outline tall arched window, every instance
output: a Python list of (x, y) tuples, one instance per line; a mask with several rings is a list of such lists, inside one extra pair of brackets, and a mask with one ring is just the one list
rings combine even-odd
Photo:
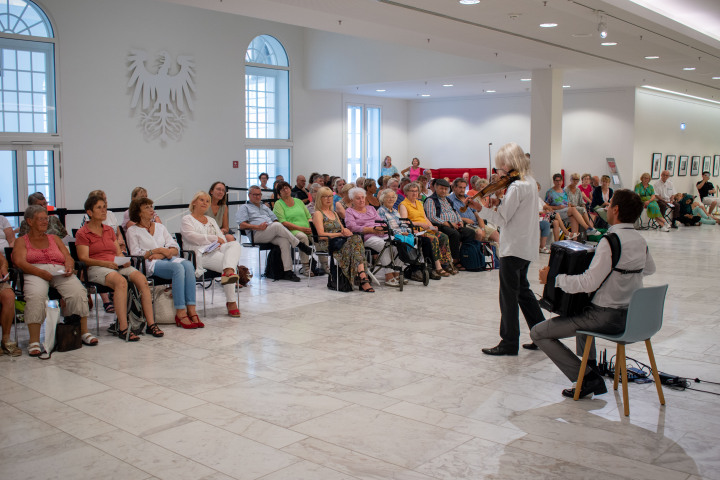
[[(0, 211), (4, 212), (21, 210), (25, 207), (28, 193), (42, 192), (51, 205), (57, 205), (55, 188), (58, 171), (56, 165), (60, 149), (59, 140), (54, 134), (58, 133), (57, 122), (55, 80), (55, 34), (48, 16), (38, 5), (28, 0), (0, 0), (0, 192)], [(13, 224), (18, 219), (12, 217)]]
[(247, 48), (245, 60), (246, 64), (245, 75), (246, 91), (246, 138), (247, 142), (246, 161), (246, 178), (248, 186), (257, 183), (258, 174), (265, 172), (272, 178), (276, 175), (281, 174), (288, 178), (290, 173), (290, 149), (286, 147), (290, 136), (289, 61), (283, 45), (274, 37), (267, 35), (260, 35), (252, 40)]

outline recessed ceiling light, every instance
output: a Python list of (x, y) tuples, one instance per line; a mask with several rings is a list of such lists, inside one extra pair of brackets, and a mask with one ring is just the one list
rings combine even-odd
[(571, 88), (571, 86), (569, 85), (563, 85), (562, 88)]
[(520, 81), (524, 82), (528, 82), (531, 81), (531, 78), (521, 78)]
[(421, 97), (429, 97), (432, 95), (428, 94), (421, 94)]
[(714, 80), (720, 80), (720, 76), (715, 76), (711, 78)]
[(496, 93), (496, 90), (486, 90), (486, 93)]
[(452, 87), (455, 85), (451, 84), (444, 84), (441, 86), (446, 87)]
[(654, 59), (658, 59), (661, 57), (657, 56), (646, 56), (643, 58), (650, 60)]
[(617, 44), (617, 42), (604, 42), (600, 44), (603, 46), (616, 46)]
[(465, 5), (472, 5), (480, 3), (480, 0), (459, 0), (459, 3)]
[(558, 24), (556, 23), (543, 23), (539, 25), (542, 28), (553, 28), (558, 26)]
[(696, 70), (696, 67), (684, 67), (683, 70), (686, 71), (692, 71)]
[(376, 92), (386, 92), (386, 90), (384, 89), (376, 89)]

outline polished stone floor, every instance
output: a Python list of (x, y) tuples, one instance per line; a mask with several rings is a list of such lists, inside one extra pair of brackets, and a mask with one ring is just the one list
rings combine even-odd
[[(261, 479), (265, 480), (436, 479), (675, 479), (720, 478), (720, 397), (707, 392), (664, 390), (668, 405), (660, 407), (653, 384), (630, 384), (630, 418), (623, 416), (621, 396), (613, 392), (576, 403), (559, 395), (569, 383), (541, 352), (522, 351), (518, 357), (487, 358), (479, 350), (498, 341), (497, 271), (462, 274), (423, 286), (412, 282), (403, 292), (383, 288), (374, 294), (329, 292), (323, 276), (304, 283), (272, 282), (257, 277), (240, 294), (242, 319), (226, 317), (220, 288), (208, 312), (205, 329), (188, 331), (168, 325), (163, 339), (144, 336), (139, 343), (126, 344), (104, 332), (112, 317), (102, 314), (100, 346), (56, 354), (46, 362), (26, 355), (27, 331), (21, 327), (22, 358), (0, 357), (0, 479)], [(720, 382), (719, 227), (704, 226), (663, 232), (644, 232), (659, 268), (645, 285), (670, 284), (663, 329), (653, 340), (660, 369), (680, 376)], [(647, 362), (643, 347), (628, 346), (628, 356)], [(546, 255), (529, 272), (535, 292), (540, 292), (536, 274)], [(257, 251), (245, 250), (246, 264), (257, 269)], [(720, 393), (720, 386), (702, 383), (692, 387)], [(522, 327), (522, 341), (527, 341), (527, 327)]]

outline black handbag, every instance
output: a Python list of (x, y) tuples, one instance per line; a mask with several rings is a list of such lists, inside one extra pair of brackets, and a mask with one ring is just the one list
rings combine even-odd
[(79, 323), (75, 324), (58, 323), (56, 326), (55, 345), (54, 351), (63, 352), (74, 350), (81, 348), (82, 343)]
[(343, 247), (346, 241), (347, 241), (347, 237), (335, 237), (330, 239), (329, 240), (329, 251), (331, 252), (340, 251)]

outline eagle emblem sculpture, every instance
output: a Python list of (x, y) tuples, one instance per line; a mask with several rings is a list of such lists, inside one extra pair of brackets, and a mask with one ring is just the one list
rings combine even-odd
[(130, 79), (127, 86), (133, 90), (130, 108), (135, 109), (141, 101), (140, 126), (146, 138), (153, 140), (157, 138), (164, 143), (170, 140), (177, 141), (181, 136), (186, 126), (186, 114), (193, 111), (192, 94), (195, 90), (194, 78), (195, 74), (194, 59), (189, 56), (177, 56), (178, 73), (170, 74), (173, 59), (167, 51), (161, 51), (157, 56), (157, 73), (151, 73), (145, 63), (152, 57), (147, 52), (140, 50), (132, 50), (128, 58), (129, 64)]

